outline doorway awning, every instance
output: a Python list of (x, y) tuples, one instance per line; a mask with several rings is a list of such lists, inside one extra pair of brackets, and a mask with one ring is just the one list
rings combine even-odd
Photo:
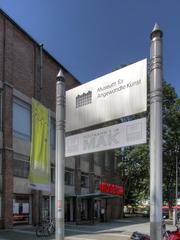
[(96, 200), (107, 199), (119, 198), (123, 197), (119, 195), (107, 194), (109, 193), (95, 192), (97, 193), (92, 193), (82, 194), (76, 195), (76, 197), (81, 198), (92, 198)]

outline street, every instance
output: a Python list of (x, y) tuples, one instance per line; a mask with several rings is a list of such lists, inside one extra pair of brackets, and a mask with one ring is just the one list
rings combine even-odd
[[(125, 240), (130, 239), (132, 232), (137, 231), (149, 234), (149, 223), (148, 219), (139, 217), (137, 218), (130, 218), (118, 220), (114, 222), (103, 223), (99, 223), (92, 225), (88, 224), (84, 225), (77, 225), (73, 223), (69, 223), (65, 225), (65, 240), (110, 240), (108, 239), (115, 240), (120, 240), (118, 239)], [(36, 237), (35, 232), (35, 228), (28, 226), (18, 226), (11, 230), (0, 230), (0, 240), (19, 240), (23, 239), (28, 240), (44, 240), (55, 239), (55, 236), (47, 237)], [(167, 229), (171, 230), (176, 229), (172, 226), (167, 224)]]

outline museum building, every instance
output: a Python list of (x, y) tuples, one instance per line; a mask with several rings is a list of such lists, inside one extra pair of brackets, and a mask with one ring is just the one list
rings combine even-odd
[[(44, 49), (43, 45), (38, 43), (26, 32), (18, 25), (2, 10), (0, 10), (0, 228), (10, 228), (15, 224), (36, 224), (42, 219), (48, 216), (54, 217), (55, 213), (55, 119), (56, 97), (56, 77), (60, 68), (64, 71), (66, 90), (71, 89), (81, 84), (68, 70)], [(121, 174), (117, 168), (117, 161), (115, 152), (112, 150), (103, 152), (87, 154), (74, 157), (65, 158), (65, 221), (74, 221), (78, 223), (85, 221), (108, 221), (108, 220), (122, 217), (123, 209), (123, 196), (115, 193), (120, 190), (111, 184), (121, 185)], [(32, 97), (40, 102), (50, 110), (50, 159), (51, 175), (50, 192), (39, 191), (29, 188), (29, 164), (31, 141), (31, 109)], [(104, 214), (102, 219), (102, 210), (103, 208)], [(101, 185), (104, 183), (109, 183), (106, 185)]]

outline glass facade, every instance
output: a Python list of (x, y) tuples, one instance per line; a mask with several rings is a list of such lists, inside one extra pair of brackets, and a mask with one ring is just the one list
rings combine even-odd
[(13, 105), (13, 135), (14, 135), (21, 138), (26, 140), (30, 140), (31, 134), (31, 109), (30, 105), (29, 105), (22, 101), (16, 98), (14, 98)]
[(21, 195), (17, 195), (19, 196), (15, 196), (13, 200), (13, 221), (15, 224), (22, 223), (29, 223), (30, 207), (29, 196)]
[(0, 129), (2, 132), (2, 92), (0, 89)]
[(13, 168), (13, 172), (14, 176), (20, 177), (27, 178), (29, 174), (29, 157), (19, 154), (14, 153)]
[(55, 183), (55, 166), (53, 165), (51, 165), (51, 182), (54, 183)]
[(50, 123), (50, 145), (53, 150), (55, 150), (56, 138), (56, 126), (55, 119), (51, 118)]
[(2, 202), (1, 198), (1, 194), (0, 196), (0, 219), (2, 216), (1, 209), (2, 203), (1, 202)]
[(74, 185), (74, 175), (73, 171), (69, 170), (65, 170), (65, 185)]
[(81, 177), (81, 187), (88, 188), (89, 186), (89, 176), (87, 174), (83, 174), (82, 172)]

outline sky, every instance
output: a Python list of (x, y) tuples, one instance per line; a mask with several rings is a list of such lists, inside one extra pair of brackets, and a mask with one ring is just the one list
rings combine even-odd
[(82, 83), (90, 81), (108, 73), (124, 64), (136, 62), (145, 58), (149, 59), (150, 51), (150, 35), (155, 23), (158, 23), (163, 33), (163, 73), (164, 79), (176, 89), (176, 93), (180, 96), (180, 63), (179, 59), (180, 53), (180, 30), (179, 26), (180, 20), (180, 0), (87, 0), (0, 0), (0, 6), (9, 16), (38, 42), (43, 44), (45, 49)]

